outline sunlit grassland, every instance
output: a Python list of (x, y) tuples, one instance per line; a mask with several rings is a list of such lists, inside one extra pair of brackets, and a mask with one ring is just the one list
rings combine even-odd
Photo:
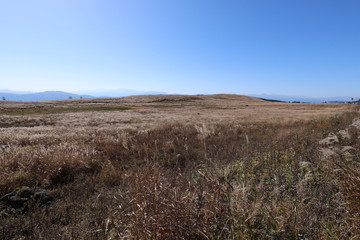
[(98, 107), (80, 107), (52, 108), (40, 108), (20, 109), (12, 109), (0, 110), (0, 114), (14, 115), (18, 115), (39, 114), (56, 114), (61, 113), (76, 112), (80, 112), (101, 111), (119, 111), (130, 110), (133, 108), (127, 107), (120, 107), (116, 106), (108, 107), (100, 106)]
[[(208, 103), (205, 108), (187, 109), (166, 107), (159, 109), (134, 109), (130, 111), (96, 112), (50, 115), (46, 111), (34, 116), (30, 114), (7, 115), (0, 136), (0, 190), (0, 196), (22, 186), (45, 189), (54, 196), (55, 202), (46, 206), (29, 206), (24, 212), (14, 211), (0, 204), (0, 239), (229, 239), (355, 239), (359, 234), (359, 192), (360, 132), (356, 129), (349, 129), (350, 138), (345, 143), (355, 149), (352, 162), (342, 159), (322, 159), (318, 151), (318, 141), (331, 133), (347, 128), (359, 113), (354, 109), (315, 118), (311, 115), (305, 119), (287, 122), (271, 119), (267, 122), (234, 122), (242, 115), (235, 115), (233, 104), (228, 113), (232, 118), (217, 115), (217, 109), (211, 110)], [(301, 106), (301, 112), (322, 110), (337, 109), (344, 106), (310, 105), (280, 105), (271, 102), (264, 115), (279, 107), (286, 117), (295, 108), (295, 114)], [(189, 122), (183, 121), (185, 112), (194, 116)], [(215, 122), (208, 116), (222, 117), (227, 121)], [(151, 127), (139, 125), (151, 120)], [(123, 129), (123, 125), (136, 126)], [(35, 122), (26, 127), (30, 120)], [(62, 106), (69, 109), (74, 106)], [(161, 122), (165, 118), (167, 122)]]

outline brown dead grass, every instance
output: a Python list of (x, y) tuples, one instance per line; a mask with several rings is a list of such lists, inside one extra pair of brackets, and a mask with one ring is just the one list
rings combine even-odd
[[(73, 108), (77, 105), (95, 106), (130, 106), (139, 108), (124, 112), (76, 112), (57, 114), (43, 114), (3, 116), (8, 124), (1, 129), (0, 145), (7, 145), (0, 152), (0, 196), (20, 186), (27, 186), (46, 189), (53, 194), (56, 200), (52, 205), (42, 207), (32, 206), (23, 214), (2, 208), (0, 215), (0, 239), (269, 239), (355, 239), (357, 233), (358, 206), (354, 200), (358, 193), (357, 174), (339, 178), (333, 170), (340, 163), (322, 162), (317, 151), (317, 142), (330, 132), (344, 129), (358, 113), (353, 111), (353, 106), (337, 104), (295, 104), (267, 102), (249, 97), (232, 95), (213, 95), (209, 96), (137, 96), (117, 99), (73, 100), (33, 103), (5, 103), (2, 108), (66, 107)], [(354, 129), (351, 145), (360, 150)], [(26, 126), (25, 122), (37, 120), (38, 126)], [(15, 119), (25, 124), (9, 126)], [(358, 174), (359, 170), (354, 164), (352, 171)], [(53, 124), (41, 124), (48, 121)]]
[[(24, 120), (28, 121), (32, 119), (50, 123), (57, 127), (111, 127), (145, 129), (157, 127), (160, 125), (177, 123), (186, 124), (216, 124), (220, 123), (229, 124), (278, 123), (280, 122), (285, 123), (306, 120), (317, 119), (322, 117), (326, 118), (335, 114), (351, 111), (353, 106), (342, 104), (321, 104), (299, 103), (285, 103), (271, 102), (247, 96), (218, 94), (214, 95), (189, 96), (183, 95), (163, 95), (133, 96), (120, 98), (102, 99), (86, 99), (31, 102), (0, 102), (0, 114), (7, 118), (6, 111), (13, 111), (14, 117), (21, 118), (21, 111), (31, 110), (34, 114), (28, 114)], [(127, 111), (74, 111), (76, 110), (96, 108), (118, 108), (129, 107), (134, 109)], [(59, 109), (63, 111), (69, 110), (70, 112), (58, 114), (44, 114), (40, 113), (46, 109)], [(16, 116), (16, 111), (20, 112)]]

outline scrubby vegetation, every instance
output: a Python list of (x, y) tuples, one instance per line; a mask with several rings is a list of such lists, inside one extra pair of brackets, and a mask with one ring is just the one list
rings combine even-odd
[(66, 128), (50, 134), (51, 128), (41, 129), (31, 135), (0, 136), (0, 145), (4, 146), (0, 151), (0, 197), (20, 187), (26, 186), (36, 189), (45, 189), (55, 198), (49, 205), (29, 205), (25, 211), (12, 210), (0, 202), (0, 239), (302, 239), (355, 239), (359, 238), (360, 154), (359, 129), (353, 128), (349, 129), (351, 137), (346, 144), (354, 147), (355, 151), (351, 164), (346, 159), (323, 159), (318, 150), (318, 141), (333, 132), (346, 128), (359, 113), (354, 111), (331, 117), (313, 120), (284, 123), (230, 124), (171, 124), (143, 130), (108, 128), (91, 128), (73, 129), (73, 135)]

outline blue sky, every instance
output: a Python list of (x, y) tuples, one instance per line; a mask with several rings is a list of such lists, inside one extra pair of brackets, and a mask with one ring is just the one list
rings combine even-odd
[(0, 0), (0, 89), (31, 91), (58, 90), (71, 91), (101, 89), (117, 89), (152, 90), (173, 93), (195, 94), (200, 93), (279, 94), (319, 97), (340, 96), (358, 96), (360, 87), (360, 0), (217, 0), (31, 0)]

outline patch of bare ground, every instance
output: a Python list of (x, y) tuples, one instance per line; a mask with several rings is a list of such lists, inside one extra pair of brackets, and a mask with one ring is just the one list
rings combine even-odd
[[(0, 200), (0, 239), (356, 239), (359, 235), (358, 223), (359, 219), (358, 189), (360, 145), (358, 128), (350, 128), (346, 144), (353, 148), (351, 168), (347, 167), (344, 160), (325, 161), (319, 153), (319, 140), (331, 133), (346, 129), (358, 115), (355, 107), (343, 104), (297, 104), (270, 102), (245, 96), (231, 95), (184, 96), (180, 95), (160, 95), (156, 96), (137, 96), (109, 99), (89, 99), (37, 102), (1, 102), (0, 110), (67, 108), (67, 112), (47, 113), (34, 111), (27, 114), (16, 114), (0, 113), (0, 188), (0, 197), (22, 186), (45, 190), (56, 200), (48, 205), (29, 204), (16, 208), (9, 206), (7, 201)], [(129, 111), (97, 111), (106, 107), (131, 107)], [(74, 108), (95, 108), (93, 111), (81, 111)], [(344, 169), (341, 174), (334, 169)]]

